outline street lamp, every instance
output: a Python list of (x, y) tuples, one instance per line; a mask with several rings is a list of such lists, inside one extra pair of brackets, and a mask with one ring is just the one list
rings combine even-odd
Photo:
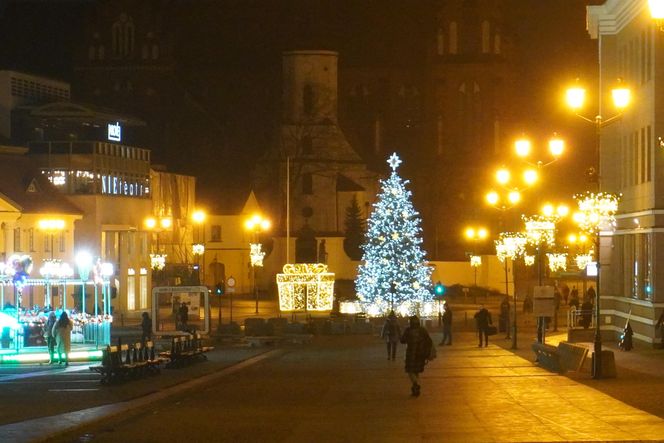
[[(505, 292), (509, 298), (509, 286), (508, 259), (512, 260), (513, 272), (514, 274), (514, 259), (525, 254), (526, 237), (523, 233), (505, 232), (500, 234), (499, 239), (495, 241), (496, 254), (499, 260), (504, 263), (505, 275)], [(517, 325), (516, 321), (517, 313), (517, 304), (516, 287), (513, 300), (512, 337), (511, 349), (517, 349)]]
[(265, 253), (261, 251), (261, 245), (259, 241), (259, 237), (260, 233), (269, 230), (271, 226), (270, 220), (258, 214), (255, 214), (245, 221), (245, 229), (251, 232), (253, 239), (250, 245), (250, 260), (252, 272), (252, 283), (255, 300), (255, 314), (258, 314), (258, 295), (256, 281), (256, 267), (264, 265), (262, 261)]
[(575, 221), (583, 231), (595, 237), (595, 241), (594, 248), (597, 272), (596, 285), (595, 316), (596, 314), (594, 345), (593, 378), (598, 379), (602, 378), (602, 365), (601, 358), (602, 346), (600, 322), (600, 240), (602, 231), (612, 231), (615, 225), (615, 217), (620, 199), (620, 195), (604, 192), (594, 193), (590, 192), (575, 195), (580, 210), (575, 215)]
[[(192, 220), (196, 228), (196, 235), (194, 239), (194, 244), (192, 244), (192, 253), (196, 258), (196, 264), (198, 265), (199, 281), (204, 280), (202, 270), (205, 265), (204, 255), (205, 251), (205, 229), (204, 225), (207, 215), (205, 211), (201, 210), (195, 210), (192, 214)], [(203, 264), (201, 267), (200, 259), (203, 255)], [(215, 282), (216, 285), (219, 282)]]
[(654, 20), (660, 31), (664, 31), (664, 0), (648, 0), (651, 16)]
[(555, 132), (548, 142), (548, 148), (551, 159), (547, 162), (539, 160), (535, 162), (531, 162), (527, 160), (532, 150), (532, 142), (524, 136), (516, 140), (514, 146), (516, 155), (529, 165), (535, 166), (539, 169), (545, 167), (558, 160), (563, 153), (565, 148), (565, 143), (563, 139), (558, 136)]
[(148, 230), (157, 233), (157, 245), (156, 252), (159, 253), (160, 251), (160, 236), (161, 232), (171, 229), (172, 225), (172, 218), (168, 217), (159, 217), (158, 219), (154, 217), (149, 217), (144, 220), (144, 227)]
[(477, 251), (477, 242), (481, 241), (486, 239), (488, 235), (487, 229), (483, 227), (472, 227), (470, 226), (465, 229), (464, 234), (468, 240), (473, 242), (473, 249), (470, 255), (470, 264), (474, 269), (474, 286), (477, 286), (477, 269), (481, 264), (481, 256), (476, 255)]
[(77, 253), (75, 260), (81, 283), (82, 292), (81, 297), (81, 313), (85, 313), (86, 285), (89, 278), (90, 271), (92, 270), (93, 262), (92, 256), (88, 253), (84, 251)]

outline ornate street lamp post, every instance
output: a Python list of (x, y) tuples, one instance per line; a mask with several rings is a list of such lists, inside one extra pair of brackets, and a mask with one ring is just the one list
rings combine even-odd
[(252, 283), (255, 302), (255, 314), (258, 314), (258, 294), (256, 282), (256, 266), (263, 267), (263, 258), (265, 254), (261, 249), (262, 245), (259, 241), (259, 236), (261, 232), (269, 230), (271, 226), (270, 220), (258, 214), (256, 214), (245, 221), (245, 229), (251, 232), (253, 238), (250, 244), (250, 260), (252, 272)]
[(473, 243), (473, 249), (470, 255), (470, 264), (474, 269), (474, 286), (477, 286), (477, 269), (481, 264), (481, 256), (477, 255), (477, 242), (481, 241), (486, 239), (488, 235), (487, 229), (483, 227), (470, 227), (470, 226), (465, 229), (464, 234), (466, 238)]
[[(512, 269), (514, 277), (514, 262), (515, 258), (525, 255), (526, 236), (522, 233), (507, 232), (500, 234), (499, 239), (495, 241), (496, 254), (499, 260), (504, 263), (505, 275), (505, 293), (509, 298), (509, 285), (508, 260), (512, 260)], [(512, 338), (511, 349), (517, 349), (517, 305), (516, 286), (515, 288), (513, 302), (513, 312), (511, 328)]]

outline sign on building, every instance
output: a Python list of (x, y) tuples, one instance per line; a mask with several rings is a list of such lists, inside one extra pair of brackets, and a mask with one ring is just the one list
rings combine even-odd
[(109, 141), (115, 141), (120, 142), (122, 138), (122, 131), (121, 127), (118, 122), (114, 123), (109, 123), (107, 127), (108, 127), (108, 130), (107, 137)]

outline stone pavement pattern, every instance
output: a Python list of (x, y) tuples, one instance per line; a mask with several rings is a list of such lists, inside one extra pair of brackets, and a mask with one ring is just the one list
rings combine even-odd
[(460, 441), (467, 442), (514, 441), (664, 441), (664, 420), (634, 408), (577, 381), (536, 367), (531, 362), (493, 344), (477, 349), (474, 334), (456, 334), (454, 346), (440, 347), (438, 358), (428, 365), (422, 379), (422, 395), (418, 398), (409, 397), (410, 387), (401, 361), (386, 361), (384, 344), (374, 336), (317, 337), (312, 345), (290, 348), (200, 387), (142, 407), (139, 414), (126, 414), (53, 441), (134, 442), (206, 441), (361, 442)]

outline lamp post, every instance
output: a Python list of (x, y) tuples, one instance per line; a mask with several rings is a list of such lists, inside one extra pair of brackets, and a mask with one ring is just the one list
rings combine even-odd
[(514, 146), (516, 155), (529, 165), (537, 167), (537, 169), (541, 169), (557, 161), (563, 153), (565, 148), (565, 141), (556, 133), (548, 140), (548, 150), (551, 158), (548, 161), (540, 160), (533, 162), (528, 159), (532, 151), (532, 144), (531, 140), (524, 136), (523, 136), (515, 141)]
[[(585, 207), (592, 206), (596, 207), (595, 216), (602, 212), (598, 207), (603, 202), (616, 200), (615, 204), (617, 209), (617, 196), (601, 192), (601, 130), (606, 126), (620, 119), (631, 100), (631, 92), (619, 78), (616, 85), (611, 91), (612, 100), (616, 113), (607, 119), (602, 116), (603, 104), (600, 99), (597, 105), (598, 113), (593, 119), (580, 114), (586, 100), (586, 90), (578, 84), (568, 89), (566, 93), (566, 102), (578, 117), (594, 125), (595, 129), (595, 165), (589, 168), (587, 174), (596, 184), (597, 194), (586, 194), (587, 198), (577, 198), (580, 209), (583, 201)], [(599, 325), (600, 305), (600, 280), (601, 276), (600, 251), (600, 241), (599, 226), (595, 226), (591, 232), (596, 235), (595, 244), (595, 249), (597, 272), (596, 295), (596, 328), (594, 342), (593, 379), (598, 379), (602, 378), (601, 352), (602, 348), (601, 333)], [(592, 209), (585, 209), (584, 213), (591, 213)], [(597, 97), (601, 97), (601, 87)]]
[(654, 20), (660, 31), (664, 31), (664, 0), (648, 0), (651, 16)]
[(88, 252), (82, 251), (77, 254), (75, 259), (77, 268), (81, 282), (82, 293), (81, 294), (81, 313), (85, 313), (86, 288), (86, 284), (89, 278), (89, 275), (92, 269), (93, 261), (92, 257)]
[[(194, 237), (194, 244), (192, 244), (192, 253), (196, 258), (196, 263), (198, 267), (199, 281), (199, 285), (201, 281), (205, 282), (203, 272), (205, 264), (205, 225), (204, 225), (207, 215), (205, 211), (201, 210), (195, 210), (192, 214), (192, 220), (196, 228), (196, 234)], [(203, 257), (202, 264), (201, 263), (201, 256)], [(219, 282), (213, 282), (216, 284)]]
[(602, 367), (601, 356), (602, 348), (600, 320), (600, 247), (601, 231), (607, 231), (613, 229), (615, 222), (615, 213), (617, 212), (620, 196), (616, 194), (601, 192), (595, 193), (587, 192), (575, 196), (579, 206), (579, 212), (575, 214), (575, 220), (583, 231), (595, 236), (594, 250), (597, 270), (596, 289), (595, 312), (595, 326), (593, 372), (593, 378), (598, 379), (602, 378)]
[(259, 241), (259, 236), (261, 232), (266, 231), (270, 228), (271, 224), (270, 220), (258, 214), (255, 214), (245, 221), (245, 230), (252, 232), (252, 243), (250, 243), (250, 260), (252, 272), (252, 284), (255, 301), (255, 314), (258, 314), (258, 294), (256, 282), (256, 266), (263, 266), (263, 258), (265, 253), (261, 251), (261, 245)]
[[(514, 275), (514, 259), (525, 254), (526, 237), (521, 233), (506, 232), (500, 234), (499, 239), (495, 241), (496, 253), (499, 260), (504, 263), (505, 275), (505, 288), (506, 294), (509, 298), (509, 286), (508, 259), (512, 259), (513, 273)], [(515, 288), (513, 300), (513, 312), (511, 329), (512, 337), (511, 349), (517, 349), (517, 303), (516, 288)]]
[(467, 239), (473, 243), (473, 249), (470, 255), (470, 264), (474, 269), (474, 286), (477, 286), (477, 269), (481, 264), (481, 256), (476, 255), (477, 251), (477, 242), (481, 241), (486, 239), (488, 235), (487, 229), (483, 227), (475, 227), (469, 226), (465, 229), (464, 234)]

